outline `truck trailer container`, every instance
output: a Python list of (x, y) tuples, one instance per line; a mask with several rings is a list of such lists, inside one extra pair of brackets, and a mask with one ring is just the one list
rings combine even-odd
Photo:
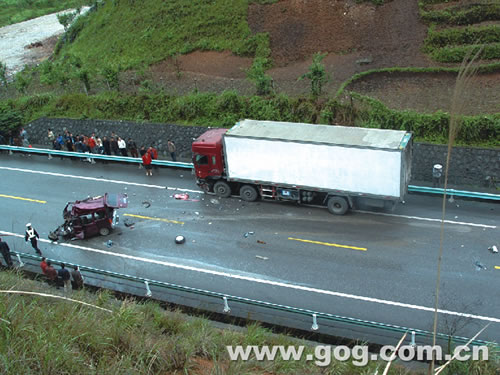
[(193, 160), (197, 183), (205, 192), (212, 192), (223, 198), (237, 193), (245, 201), (265, 200), (284, 201), (294, 201), (300, 204), (320, 205), (326, 206), (332, 214), (344, 214), (351, 208), (366, 205), (390, 209), (398, 202), (404, 200), (411, 174), (412, 142), (412, 133), (405, 131), (270, 121), (242, 120), (230, 129), (210, 129), (192, 143)]

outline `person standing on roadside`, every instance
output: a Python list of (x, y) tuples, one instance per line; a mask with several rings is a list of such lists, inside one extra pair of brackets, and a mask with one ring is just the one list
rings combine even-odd
[(176, 148), (175, 143), (171, 140), (169, 139), (167, 143), (168, 152), (169, 152), (173, 161), (176, 162)]
[(57, 278), (58, 274), (57, 270), (53, 267), (50, 261), (47, 261), (47, 265), (45, 274), (49, 281), (49, 284), (55, 284), (57, 287)]
[(36, 230), (32, 227), (31, 223), (27, 223), (26, 226), (25, 237), (25, 241), (26, 243), (29, 239), (30, 241), (32, 246), (36, 253), (41, 256), (42, 254), (41, 250), (38, 248), (37, 243), (37, 239), (39, 239), (39, 235)]
[[(152, 160), (157, 160), (158, 158), (158, 152), (154, 145), (152, 145), (148, 148), (148, 152), (150, 155)], [(158, 168), (158, 166), (157, 165), (153, 165), (153, 167), (156, 171)]]
[(111, 149), (112, 153), (116, 156), (120, 156), (120, 154), (117, 140), (113, 137), (111, 137), (110, 142)]
[(49, 141), (50, 144), (54, 144), (53, 143), (55, 139), (55, 136), (52, 130), (49, 128), (48, 130), (47, 137)]
[(78, 266), (75, 265), (73, 271), (71, 271), (71, 275), (73, 280), (72, 285), (72, 289), (77, 290), (81, 289), (83, 288), (84, 280), (82, 275), (80, 271)]
[(131, 155), (131, 157), (137, 158), (139, 157), (138, 153), (137, 146), (136, 142), (129, 138), (127, 144), (128, 147)]
[(143, 165), (146, 171), (146, 176), (152, 176), (152, 161), (151, 154), (148, 152), (144, 152), (144, 153), (142, 156)]
[(63, 287), (65, 292), (69, 291), (69, 290), (71, 286), (71, 276), (69, 271), (65, 268), (65, 264), (63, 263), (61, 263), (61, 267), (58, 271), (58, 276), (62, 282), (63, 283)]
[(118, 137), (118, 141), (117, 142), (120, 153), (122, 156), (126, 157), (128, 156), (126, 144), (125, 140), (120, 137)]
[(103, 150), (104, 154), (110, 156), (111, 154), (111, 144), (107, 137), (105, 135), (102, 140)]
[(44, 257), (42, 257), (42, 262), (41, 260), (40, 267), (41, 269), (43, 274), (46, 275), (48, 265), (46, 261), (46, 258)]
[(13, 268), (13, 264), (10, 253), (10, 249), (7, 243), (1, 240), (3, 239), (0, 236), (0, 250), (8, 268)]
[(24, 147), (28, 147), (29, 145), (29, 141), (27, 131), (23, 128), (22, 127), (20, 134), (20, 138), (22, 142), (22, 146)]

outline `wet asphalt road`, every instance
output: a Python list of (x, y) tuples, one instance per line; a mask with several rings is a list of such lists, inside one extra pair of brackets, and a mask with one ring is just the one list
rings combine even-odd
[[(131, 275), (312, 310), (428, 330), (432, 327), (433, 314), (425, 309), (433, 306), (440, 228), (440, 219), (441, 199), (434, 197), (412, 195), (389, 216), (375, 213), (355, 212), (340, 217), (332, 215), (325, 209), (267, 202), (246, 203), (237, 198), (221, 199), (199, 192), (190, 170), (161, 169), (149, 178), (136, 166), (110, 163), (93, 165), (78, 161), (0, 154), (0, 231), (23, 234), (25, 224), (31, 221), (43, 239), (62, 222), (62, 210), (67, 202), (109, 192), (128, 193), (130, 207), (120, 210), (121, 224), (110, 236), (70, 242), (86, 248), (71, 248), (46, 242), (40, 245), (45, 255), (51, 258)], [(457, 200), (447, 203), (447, 219), (453, 222), (444, 225), (444, 253), (441, 277), (440, 309), (475, 315), (456, 334), (470, 336), (485, 324), (488, 317), (500, 319), (500, 304), (497, 287), (500, 276), (500, 254), (491, 254), (487, 248), (500, 242), (499, 204)], [(445, 333), (447, 326), (461, 326), (465, 318), (443, 313), (439, 329)], [(7, 236), (11, 249), (22, 252), (33, 252), (23, 239)], [(480, 339), (499, 341), (500, 323), (494, 322)], [(190, 201), (176, 200), (173, 194), (187, 191)], [(185, 235), (186, 244), (174, 244), (175, 235)], [(124, 219), (135, 223), (132, 229), (123, 225)], [(113, 240), (113, 246), (107, 247), (106, 240)], [(45, 201), (41, 203), (11, 197)], [(131, 255), (140, 259), (130, 259), (120, 255)], [(477, 262), (487, 268), (478, 270)], [(141, 215), (147, 219), (124, 215)], [(108, 253), (98, 253), (92, 250), (102, 250)]]

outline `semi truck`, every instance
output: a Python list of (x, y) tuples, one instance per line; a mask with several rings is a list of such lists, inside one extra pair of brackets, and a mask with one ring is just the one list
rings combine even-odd
[(197, 184), (206, 192), (211, 192), (223, 198), (239, 194), (241, 199), (250, 202), (258, 199), (277, 201), (293, 201), (300, 204), (325, 206), (333, 214), (343, 215), (351, 208), (371, 206), (390, 210), (396, 203), (404, 200), (411, 174), (412, 144), (412, 133), (407, 131), (364, 128), (345, 126), (251, 120), (247, 119), (238, 122), (230, 129), (217, 128), (206, 131), (192, 143), (193, 161)]

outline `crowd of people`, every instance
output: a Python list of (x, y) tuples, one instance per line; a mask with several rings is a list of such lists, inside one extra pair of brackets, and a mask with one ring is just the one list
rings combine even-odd
[[(138, 158), (142, 157), (142, 164), (146, 171), (146, 176), (152, 176), (152, 164), (153, 160), (158, 159), (158, 151), (153, 144), (147, 148), (143, 145), (139, 148), (134, 140), (129, 137), (127, 141), (113, 132), (110, 137), (104, 136), (102, 138), (93, 133), (89, 136), (82, 134), (75, 136), (67, 130), (62, 134), (60, 134), (56, 137), (52, 130), (48, 128), (48, 138), (52, 145), (53, 149), (58, 150), (64, 150), (72, 152), (79, 152), (84, 153), (121, 156)], [(173, 161), (176, 162), (176, 145), (170, 138), (167, 143), (167, 149)]]

